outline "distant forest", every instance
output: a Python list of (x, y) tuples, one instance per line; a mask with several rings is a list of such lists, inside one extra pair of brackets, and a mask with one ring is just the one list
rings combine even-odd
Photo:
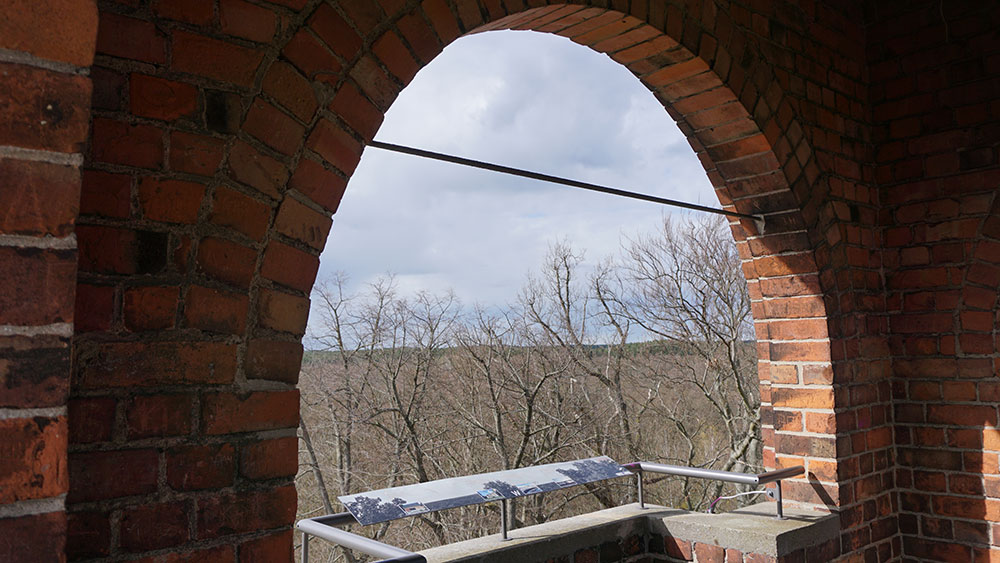
[[(706, 220), (671, 224), (624, 244), (620, 254), (583, 273), (581, 256), (566, 244), (554, 244), (541, 268), (526, 283), (514, 303), (501, 311), (463, 310), (452, 295), (399, 295), (391, 277), (382, 278), (357, 295), (347, 295), (343, 278), (320, 283), (313, 296), (322, 317), (322, 328), (311, 336), (323, 349), (306, 353), (301, 371), (302, 421), (300, 428), (299, 519), (342, 511), (336, 496), (444, 478), (606, 455), (622, 463), (640, 460), (745, 472), (761, 471), (760, 403), (750, 301), (737, 252), (725, 221)], [(492, 504), (435, 512), (352, 530), (413, 551), (499, 531), (499, 505)], [(512, 512), (514, 528), (635, 501), (635, 479), (626, 478), (516, 499)], [(701, 511), (716, 497), (734, 489), (734, 485), (684, 478), (647, 479), (647, 502)], [(360, 556), (312, 543), (309, 555), (320, 561), (361, 561)]]

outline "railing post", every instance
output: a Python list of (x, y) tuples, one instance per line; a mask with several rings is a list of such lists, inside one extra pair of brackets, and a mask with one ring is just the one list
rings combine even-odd
[(643, 474), (642, 470), (640, 469), (636, 472), (637, 482), (637, 490), (638, 502), (641, 509), (645, 509), (644, 497)]
[(508, 500), (504, 498), (501, 502), (501, 525), (502, 541), (505, 541), (509, 539), (508, 534)]
[(308, 563), (309, 555), (308, 557), (309, 534), (303, 532), (302, 536), (302, 544), (301, 563)]

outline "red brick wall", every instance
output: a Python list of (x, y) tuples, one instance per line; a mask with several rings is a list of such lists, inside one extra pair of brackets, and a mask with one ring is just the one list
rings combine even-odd
[(665, 105), (703, 162), (724, 206), (768, 216), (764, 234), (750, 224), (733, 225), (754, 300), (768, 465), (805, 465), (809, 477), (785, 483), (787, 498), (840, 511), (843, 534), (838, 550), (845, 558), (949, 560), (991, 556), (1000, 515), (996, 310), (1000, 277), (999, 145), (1000, 8), (990, 2), (715, 2), (640, 0), (569, 6), (496, 0), (346, 1), (293, 0), (106, 1), (98, 12), (90, 1), (16, 1), (0, 14), (0, 79), (5, 122), (0, 131), (0, 422), (5, 431), (0, 469), (0, 559), (47, 560), (63, 552), (60, 539), (38, 555), (14, 551), (40, 527), (61, 533), (68, 513), (68, 558), (141, 557), (177, 552), (223, 560), (288, 559), (294, 506), (292, 445), (298, 418), (295, 385), (309, 295), (331, 219), (361, 152), (400, 89), (448, 43), (467, 32), (513, 27), (561, 34), (610, 56), (633, 71)]
[[(71, 410), (88, 421), (87, 430), (72, 433), (70, 479), (94, 485), (69, 493), (71, 558), (197, 549), (224, 534), (239, 556), (246, 542), (289, 525), (294, 502), (288, 492), (294, 465), (260, 471), (250, 462), (265, 439), (293, 436), (297, 419), (294, 386), (310, 291), (322, 246), (347, 179), (399, 89), (448, 42), (491, 19), (490, 28), (514, 27), (556, 33), (607, 54), (630, 69), (665, 103), (701, 158), (725, 206), (767, 216), (767, 230), (760, 234), (752, 224), (734, 225), (754, 295), (760, 342), (762, 386), (766, 415), (766, 458), (769, 466), (805, 464), (811, 477), (786, 483), (787, 498), (824, 506), (839, 505), (832, 359), (820, 262), (813, 239), (825, 232), (801, 212), (799, 198), (829, 189), (796, 110), (801, 103), (764, 59), (766, 49), (778, 49), (783, 37), (767, 31), (768, 10), (733, 7), (732, 12), (637, 4), (625, 12), (577, 6), (478, 6), (430, 1), (413, 10), (367, 4), (269, 6), (225, 2), (181, 9), (167, 3), (131, 7), (114, 4), (102, 9), (94, 70), (93, 126), (81, 201), (78, 317)], [(145, 517), (176, 522), (168, 534), (141, 533), (135, 523)], [(128, 467), (127, 482), (112, 476), (109, 467)]]
[(997, 321), (997, 290), (1000, 285), (1000, 167), (997, 154), (1000, 141), (1000, 41), (996, 33), (1000, 12), (995, 2), (886, 2), (870, 12), (868, 29), (874, 137), (878, 144), (875, 173), (880, 189), (887, 291), (886, 304), (893, 362), (900, 524), (905, 556), (933, 560), (995, 560), (1000, 557), (1000, 493), (997, 454), (1000, 449), (996, 404), (1000, 398)]
[(63, 561), (67, 522), (62, 499), (68, 489), (67, 447), (68, 435), (66, 402), (69, 389), (70, 340), (72, 336), (77, 249), (73, 228), (78, 212), (81, 155), (88, 131), (91, 82), (86, 73), (92, 61), (97, 10), (93, 2), (72, 0), (13, 1), (5, 4), (0, 20), (0, 271), (0, 453), (0, 561)]
[(85, 166), (78, 233), (80, 251), (69, 456), (71, 486), (67, 501), (69, 520), (68, 559), (150, 556), (169, 553), (215, 561), (288, 561), (296, 499), (292, 478), (297, 470), (298, 393), (295, 389), (310, 291), (318, 266), (318, 257), (344, 186), (328, 182), (335, 175), (321, 164), (296, 166), (320, 97), (308, 79), (291, 64), (274, 59), (305, 17), (298, 2), (264, 6), (237, 0), (214, 2), (160, 2), (102, 6), (96, 44), (92, 132)]

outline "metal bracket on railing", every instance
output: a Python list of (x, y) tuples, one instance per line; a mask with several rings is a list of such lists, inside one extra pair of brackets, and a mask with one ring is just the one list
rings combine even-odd
[(776, 518), (784, 519), (782, 501), (781, 480), (805, 473), (804, 467), (799, 466), (757, 474), (751, 474), (645, 462), (635, 462), (623, 465), (625, 468), (637, 474), (638, 497), (640, 508), (645, 508), (643, 493), (643, 484), (642, 473), (647, 471), (654, 473), (702, 478), (751, 485), (760, 485), (775, 482), (776, 488), (767, 490), (765, 494), (776, 500), (777, 510)]
[(776, 517), (779, 519), (784, 519), (783, 511), (781, 481), (782, 480), (775, 480), (776, 487), (766, 489), (766, 495), (776, 501), (776, 508), (777, 512)]
[(362, 536), (341, 529), (335, 526), (352, 524), (358, 521), (348, 512), (301, 520), (296, 523), (296, 528), (303, 533), (301, 563), (308, 563), (309, 559), (308, 551), (309, 537), (313, 535), (321, 538), (346, 548), (358, 550), (366, 554), (384, 558), (376, 563), (426, 563), (426, 558), (422, 555), (405, 550)]

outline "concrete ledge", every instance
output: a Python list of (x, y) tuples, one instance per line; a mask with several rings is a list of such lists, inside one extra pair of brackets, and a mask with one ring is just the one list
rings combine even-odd
[(821, 512), (784, 508), (785, 519), (780, 520), (775, 517), (775, 503), (761, 503), (727, 513), (715, 514), (688, 512), (678, 515), (650, 516), (651, 532), (666, 536), (734, 549), (744, 553), (754, 553), (778, 557), (819, 544), (836, 537), (839, 533), (839, 521), (837, 516)]
[(763, 503), (724, 514), (697, 513), (650, 505), (644, 510), (632, 504), (554, 521), (511, 531), (506, 542), (497, 534), (421, 551), (430, 563), (493, 563), (526, 562), (566, 559), (572, 561), (574, 554), (581, 550), (589, 549), (600, 553), (600, 561), (630, 561), (633, 557), (646, 560), (666, 560), (664, 555), (649, 552), (653, 536), (711, 545), (777, 558), (824, 542), (836, 537), (839, 532), (837, 515), (786, 508), (786, 519), (780, 521), (774, 517), (774, 503)]
[(496, 534), (421, 551), (429, 563), (472, 563), (502, 563), (539, 561), (573, 555), (578, 550), (627, 539), (630, 535), (645, 538), (649, 529), (647, 517), (652, 514), (663, 517), (674, 511), (660, 507), (641, 509), (636, 504), (622, 506), (509, 531), (509, 541), (502, 540), (500, 534)]

